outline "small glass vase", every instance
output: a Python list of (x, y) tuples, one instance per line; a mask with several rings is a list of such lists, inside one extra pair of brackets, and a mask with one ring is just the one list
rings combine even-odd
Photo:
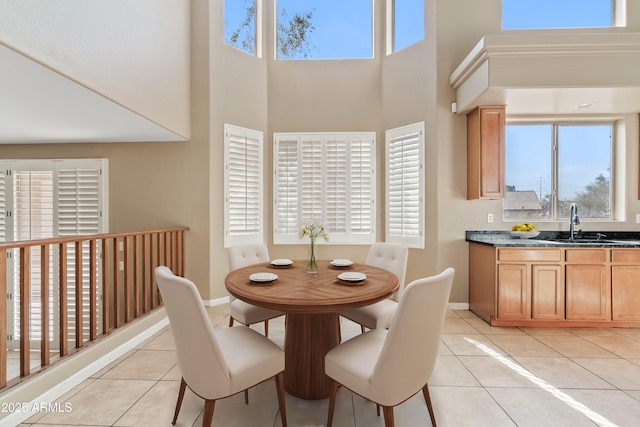
[(316, 259), (315, 250), (315, 244), (314, 239), (311, 239), (311, 243), (310, 247), (311, 251), (309, 260), (307, 264), (307, 273), (312, 274), (317, 274), (318, 272), (318, 267)]

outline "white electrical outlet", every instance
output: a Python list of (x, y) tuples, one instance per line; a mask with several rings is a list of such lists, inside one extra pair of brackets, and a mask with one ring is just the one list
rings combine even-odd
[(636, 223), (640, 223), (640, 214), (636, 214)]
[(493, 221), (493, 214), (489, 213), (487, 216), (487, 221), (488, 223), (492, 223)]

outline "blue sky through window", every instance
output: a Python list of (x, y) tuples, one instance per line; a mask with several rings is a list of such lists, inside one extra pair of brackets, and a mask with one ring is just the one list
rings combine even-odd
[(372, 0), (277, 0), (278, 18), (280, 20), (284, 9), (289, 18), (297, 13), (304, 14), (313, 10), (312, 22), (315, 28), (309, 41), (310, 49), (309, 58), (324, 59), (369, 58), (373, 56)]
[(526, 29), (573, 28), (606, 27), (612, 26), (613, 22), (612, 5), (612, 0), (502, 0), (502, 29)]

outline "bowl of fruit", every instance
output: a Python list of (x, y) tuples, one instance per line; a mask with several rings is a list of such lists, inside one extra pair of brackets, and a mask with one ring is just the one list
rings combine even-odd
[(521, 224), (517, 224), (512, 227), (511, 236), (515, 238), (531, 238), (536, 237), (540, 234), (539, 230), (538, 232), (532, 224), (525, 223)]

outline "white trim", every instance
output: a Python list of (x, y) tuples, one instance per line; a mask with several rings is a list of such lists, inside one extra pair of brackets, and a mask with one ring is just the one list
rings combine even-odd
[(448, 309), (462, 311), (469, 311), (469, 303), (448, 303)]
[(230, 300), (228, 296), (224, 297), (211, 300), (203, 300), (203, 304), (208, 307), (218, 306), (220, 305), (229, 304)]

